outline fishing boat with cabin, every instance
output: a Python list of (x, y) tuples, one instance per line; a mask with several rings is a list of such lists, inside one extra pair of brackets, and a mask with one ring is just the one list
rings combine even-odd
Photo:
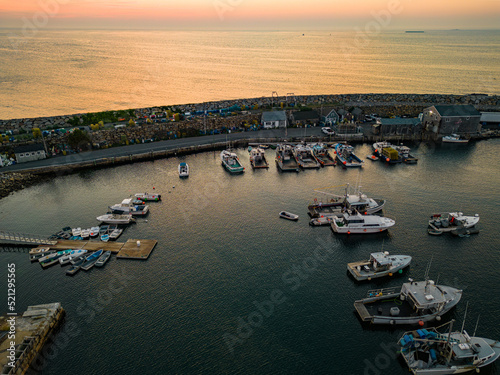
[[(474, 371), (478, 373), (480, 368), (490, 365), (500, 357), (500, 341), (476, 336), (477, 324), (472, 337), (465, 331), (463, 324), (461, 331), (452, 331), (454, 320), (436, 328), (420, 329), (403, 333), (398, 342), (401, 348), (400, 353), (412, 374), (417, 375), (441, 375), (456, 374)], [(438, 330), (447, 325), (449, 326), (448, 332), (442, 332)]]
[(330, 154), (329, 150), (322, 144), (317, 144), (312, 146), (313, 153), (316, 159), (320, 164), (322, 166), (334, 166), (336, 165), (336, 161), (334, 157)]
[(347, 144), (341, 143), (337, 143), (335, 146), (335, 151), (337, 159), (341, 166), (344, 168), (362, 167), (364, 162), (358, 157), (354, 154), (354, 150), (353, 146)]
[(440, 285), (436, 285), (432, 280), (428, 280), (416, 282), (409, 278), (409, 282), (403, 284), (401, 288), (389, 288), (373, 290), (369, 291), (366, 298), (355, 301), (354, 306), (362, 321), (377, 324), (404, 325), (412, 325), (417, 324), (422, 325), (426, 322), (430, 322), (436, 320), (440, 320), (442, 316), (452, 309), (460, 300), (462, 296), (462, 290), (448, 286)]
[(278, 144), (276, 151), (276, 155), (275, 160), (279, 170), (283, 172), (291, 171), (294, 172), (299, 172), (299, 165), (294, 155), (292, 146), (287, 144)]
[(229, 173), (234, 174), (238, 174), (243, 173), (245, 169), (242, 165), (236, 153), (233, 152), (229, 150), (223, 150), (220, 154), (221, 163), (222, 165)]
[(265, 154), (265, 150), (259, 147), (257, 148), (253, 148), (250, 150), (250, 154), (249, 159), (250, 159), (250, 163), (253, 169), (265, 168), (269, 168), (269, 165), (266, 159)]
[(377, 278), (388, 276), (391, 276), (397, 272), (402, 273), (403, 269), (410, 265), (412, 257), (407, 255), (389, 255), (388, 251), (372, 253), (371, 252), (369, 260), (355, 262), (347, 264), (347, 268), (351, 275), (358, 281), (370, 280)]
[(297, 161), (299, 166), (303, 169), (313, 169), (320, 168), (321, 164), (318, 161), (314, 155), (311, 147), (305, 145), (299, 144), (293, 148), (294, 156)]
[(149, 210), (149, 206), (142, 204), (138, 205), (132, 203), (133, 199), (131, 197), (126, 199), (122, 200), (122, 202), (109, 207), (112, 213), (117, 214), (129, 214), (135, 216), (144, 216), (148, 214)]

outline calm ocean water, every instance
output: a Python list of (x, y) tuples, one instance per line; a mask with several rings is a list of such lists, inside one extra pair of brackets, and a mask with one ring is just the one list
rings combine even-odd
[(402, 31), (363, 35), (356, 32), (266, 32), (132, 31), (40, 30), (32, 37), (22, 38), (15, 49), (12, 45), (12, 35), (22, 35), (20, 30), (0, 29), (0, 119), (71, 114), (92, 111), (191, 103), (215, 100), (270, 96), (274, 90), (280, 95), (363, 93), (434, 93), (453, 94), (480, 93), (500, 94), (500, 31), (427, 31), (423, 34), (406, 34)]
[[(419, 164), (389, 166), (368, 161), (361, 171), (332, 168), (281, 175), (273, 164), (269, 170), (251, 171), (246, 150), (237, 150), (247, 170), (243, 175), (233, 176), (224, 171), (213, 152), (185, 157), (191, 168), (191, 177), (181, 181), (177, 174), (178, 159), (161, 160), (66, 176), (15, 193), (0, 201), (1, 229), (49, 235), (66, 226), (91, 227), (107, 207), (134, 193), (155, 190), (165, 197), (161, 203), (150, 203), (150, 216), (127, 228), (121, 239), (136, 238), (158, 239), (158, 244), (148, 261), (111, 260), (103, 269), (93, 269), (70, 278), (59, 265), (44, 270), (29, 261), (26, 253), (0, 253), (0, 287), (6, 291), (6, 263), (17, 263), (17, 302), (18, 312), (33, 304), (61, 301), (67, 312), (65, 327), (72, 325), (77, 335), (56, 348), (40, 374), (307, 374), (408, 374), (408, 370), (393, 356), (402, 329), (368, 328), (361, 325), (354, 312), (353, 302), (374, 287), (400, 286), (408, 277), (422, 279), (431, 258), (430, 276), (443, 284), (463, 288), (465, 297), (448, 318), (456, 318), (460, 327), (468, 300), (466, 330), (473, 333), (476, 319), (481, 315), (477, 334), (500, 340), (500, 301), (497, 290), (500, 283), (500, 240), (497, 226), (498, 210), (498, 155), (499, 139), (465, 145), (412, 145)], [(345, 183), (359, 184), (369, 196), (387, 199), (385, 214), (397, 221), (388, 234), (369, 236), (338, 236), (328, 228), (308, 226), (307, 204), (323, 196), (312, 189), (336, 186), (325, 191), (340, 192)], [(404, 276), (357, 285), (346, 274), (346, 263), (364, 258), (382, 248), (394, 254), (409, 254), (415, 259)], [(429, 214), (452, 210), (481, 214), (480, 233), (469, 238), (428, 236), (426, 229)], [(299, 222), (285, 221), (277, 217), (281, 209), (300, 214)], [(318, 248), (331, 250), (319, 263), (311, 260)], [(370, 152), (370, 145), (358, 145), (354, 149), (362, 158)], [(480, 373), (500, 375), (500, 362)], [(252, 318), (255, 326), (250, 331), (239, 324)], [(5, 292), (1, 293), (0, 311), (6, 311)], [(299, 269), (303, 279), (291, 278), (292, 271)], [(258, 314), (261, 305), (267, 305), (266, 317)], [(271, 308), (267, 302), (273, 296), (278, 302)], [(274, 160), (273, 151), (267, 150), (268, 159)]]

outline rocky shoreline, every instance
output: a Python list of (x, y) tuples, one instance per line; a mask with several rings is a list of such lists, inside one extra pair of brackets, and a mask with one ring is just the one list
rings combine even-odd
[(49, 177), (31, 173), (23, 172), (14, 172), (12, 173), (0, 173), (0, 199), (7, 196), (13, 192), (21, 190), (25, 188), (47, 180)]

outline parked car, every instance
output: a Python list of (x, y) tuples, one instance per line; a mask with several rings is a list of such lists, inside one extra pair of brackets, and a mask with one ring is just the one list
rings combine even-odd
[(323, 127), (322, 130), (323, 133), (327, 135), (333, 135), (336, 133), (329, 127)]

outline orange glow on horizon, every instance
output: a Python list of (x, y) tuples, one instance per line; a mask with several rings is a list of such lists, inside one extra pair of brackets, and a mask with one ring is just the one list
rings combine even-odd
[[(451, 22), (455, 19), (457, 28), (469, 17), (491, 19), (493, 14), (500, 14), (500, 1), (484, 0), (469, 1), (459, 0), (421, 0), (417, 1), (405, 0), (358, 0), (354, 2), (347, 0), (289, 0), (285, 3), (278, 0), (190, 0), (173, 0), (167, 3), (159, 0), (109, 0), (97, 3), (72, 0), (27, 0), (16, 2), (9, 0), (0, 0), (0, 18), (13, 20), (32, 16), (38, 12), (46, 12), (54, 19), (76, 18), (87, 21), (109, 19), (126, 22), (132, 20), (196, 21), (200, 20), (217, 23), (222, 27), (224, 20), (254, 22), (256, 24), (288, 21), (306, 22), (310, 23), (315, 20), (354, 21), (362, 22), (373, 18), (375, 14), (388, 14), (383, 12), (391, 11), (391, 20), (409, 20), (420, 21), (435, 20), (439, 25), (439, 19)], [(391, 9), (398, 9), (392, 13)]]

